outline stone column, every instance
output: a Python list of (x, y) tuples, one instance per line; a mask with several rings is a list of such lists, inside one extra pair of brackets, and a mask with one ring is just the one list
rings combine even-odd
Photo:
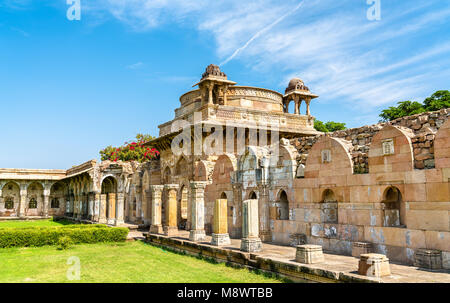
[(145, 225), (149, 225), (150, 223), (148, 212), (149, 205), (149, 201), (150, 191), (146, 189), (143, 196), (142, 203), (142, 210), (143, 215), (142, 217), (144, 226)]
[(245, 200), (243, 203), (243, 210), (242, 214), (243, 218), (243, 224), (242, 229), (243, 237), (241, 241), (241, 250), (248, 252), (256, 252), (261, 251), (262, 247), (262, 243), (259, 237), (258, 214), (258, 199), (252, 199), (250, 200)]
[(93, 217), (93, 221), (98, 222), (100, 217), (100, 196), (102, 196), (98, 193), (94, 193), (94, 202)]
[(92, 221), (93, 220), (94, 206), (93, 193), (91, 192), (89, 193), (88, 194), (88, 219)]
[(20, 187), (20, 198), (18, 216), (21, 218), (25, 217), (25, 209), (27, 194), (27, 185), (25, 184), (21, 184)]
[(294, 98), (294, 104), (295, 102), (294, 110), (294, 114), (300, 114), (300, 100), (298, 98)]
[(310, 103), (311, 99), (307, 98), (306, 100), (305, 98), (306, 106), (306, 115), (310, 116)]
[(142, 198), (141, 189), (140, 185), (139, 187), (137, 186), (135, 191), (136, 203), (136, 221), (140, 223), (142, 220), (142, 215), (141, 208), (142, 210), (141, 204), (142, 206)]
[(107, 194), (108, 212), (107, 223), (111, 225), (114, 225), (116, 220), (116, 193), (109, 193)]
[(259, 196), (258, 202), (259, 222), (259, 234), (262, 241), (267, 242), (272, 240), (271, 235), (270, 226), (269, 221), (270, 223), (270, 211), (269, 204), (268, 187), (263, 185), (258, 186)]
[(214, 85), (213, 83), (209, 83), (207, 87), (208, 91), (208, 104), (213, 104), (213, 89)]
[(101, 194), (100, 197), (100, 208), (99, 219), (99, 223), (106, 224), (107, 222), (106, 214), (107, 204), (107, 195), (105, 194)]
[(82, 214), (82, 195), (80, 194), (79, 193), (76, 197), (77, 213), (76, 219), (77, 217), (77, 219), (81, 220)]
[(167, 236), (173, 236), (178, 235), (177, 216), (177, 194), (178, 184), (167, 184), (163, 187), (167, 190), (166, 214), (166, 224), (164, 227), (164, 234)]
[(163, 231), (161, 221), (161, 212), (162, 200), (161, 202), (162, 193), (164, 186), (162, 185), (152, 185), (150, 187), (152, 198), (152, 209), (151, 224), (149, 232), (151, 233), (158, 234), (162, 234)]
[(44, 193), (43, 210), (43, 215), (44, 217), (48, 217), (49, 203), (50, 192), (50, 188), (49, 187), (45, 187), (47, 188), (44, 188)]
[(195, 182), (191, 182), (190, 185), (191, 189), (189, 199), (190, 199), (191, 213), (191, 227), (189, 239), (192, 241), (204, 241), (206, 236), (204, 228), (204, 191), (206, 186), (206, 182), (202, 181), (197, 181)]
[(228, 219), (227, 214), (227, 199), (216, 199), (214, 209), (214, 214), (213, 231), (211, 244), (217, 246), (232, 244), (231, 243), (228, 232), (228, 225), (227, 223)]
[(115, 225), (117, 226), (124, 223), (124, 194), (122, 193), (118, 193), (117, 196), (116, 207), (115, 211), (116, 209), (115, 215), (116, 213), (116, 220)]

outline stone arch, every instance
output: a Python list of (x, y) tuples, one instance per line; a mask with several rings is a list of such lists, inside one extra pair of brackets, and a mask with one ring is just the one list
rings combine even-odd
[(8, 181), (2, 188), (2, 193), (0, 201), (0, 216), (5, 217), (13, 217), (18, 216), (19, 211), (20, 199), (20, 186), (17, 182), (13, 181)]
[(208, 181), (208, 171), (207, 166), (205, 161), (197, 161), (195, 167), (194, 181)]
[(353, 162), (349, 151), (351, 144), (344, 140), (336, 138), (332, 138), (324, 135), (320, 137), (316, 143), (312, 147), (308, 155), (305, 167), (304, 174), (304, 178), (313, 178), (335, 176), (349, 175), (353, 174)]
[(383, 193), (383, 199), (381, 202), (381, 206), (383, 214), (383, 226), (390, 227), (406, 227), (405, 222), (405, 211), (406, 213), (405, 205), (403, 201), (401, 190), (395, 186), (388, 186)]
[(258, 196), (257, 191), (250, 191), (249, 196), (248, 194), (248, 199), (258, 199)]
[(212, 178), (213, 183), (218, 184), (225, 184), (230, 183), (231, 179), (231, 174), (236, 170), (237, 162), (236, 158), (234, 155), (228, 154), (224, 154), (220, 156), (219, 157), (215, 163), (213, 171)]
[(188, 163), (187, 159), (183, 156), (181, 156), (177, 162), (175, 166), (174, 173), (174, 175), (181, 176), (185, 175), (189, 175), (189, 170)]
[(44, 203), (43, 198), (44, 191), (44, 187), (41, 182), (35, 181), (34, 181), (27, 185), (27, 195), (25, 207), (25, 215), (28, 216), (39, 216), (43, 214)]
[(412, 133), (408, 133), (408, 131), (392, 125), (386, 125), (376, 134), (374, 136), (371, 143), (368, 156), (369, 173), (375, 173), (398, 172), (410, 171), (414, 169), (414, 162), (412, 145), (411, 140)]
[(107, 224), (115, 224), (116, 208), (116, 203), (118, 188), (118, 182), (116, 178), (112, 175), (107, 175), (102, 179), (101, 186), (101, 200), (104, 201), (106, 213)]
[(322, 198), (320, 203), (321, 217), (321, 221), (324, 223), (338, 223), (338, 204), (336, 196), (333, 190), (329, 189), (325, 189), (322, 193)]
[(238, 168), (240, 171), (253, 170), (259, 168), (259, 159), (256, 147), (252, 146), (248, 146), (246, 149), (244, 154), (239, 158), (238, 163)]
[(450, 119), (446, 119), (448, 120), (441, 126), (436, 135), (434, 142), (435, 168), (450, 168)]
[(48, 212), (50, 216), (57, 215), (62, 215), (64, 212), (65, 204), (66, 190), (67, 192), (66, 184), (63, 182), (56, 182), (51, 186), (50, 191), (50, 198), (49, 196), (50, 203), (49, 207)]
[(220, 196), (220, 199), (227, 199), (227, 196), (225, 192), (222, 192)]

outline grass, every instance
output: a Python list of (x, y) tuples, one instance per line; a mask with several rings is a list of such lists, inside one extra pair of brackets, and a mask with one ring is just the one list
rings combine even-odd
[(53, 221), (53, 219), (44, 219), (42, 220), (12, 220), (0, 221), (0, 228), (13, 227), (11, 228), (33, 227), (40, 227), (57, 226), (61, 226), (66, 225), (73, 224), (73, 222), (63, 219), (58, 221)]
[[(225, 283), (232, 283), (236, 282), (245, 283), (282, 282), (282, 280), (267, 275), (257, 274), (245, 269), (237, 269), (221, 264), (216, 264), (194, 257), (170, 252), (140, 241), (122, 243), (77, 245), (70, 249), (61, 251), (51, 246), (36, 248), (12, 248), (0, 249), (0, 282), (101, 282), (105, 283), (114, 282), (139, 282), (210, 283), (220, 282)], [(67, 265), (68, 259), (71, 255), (80, 258), (81, 270), (80, 281), (69, 281), (66, 274), (72, 265)]]

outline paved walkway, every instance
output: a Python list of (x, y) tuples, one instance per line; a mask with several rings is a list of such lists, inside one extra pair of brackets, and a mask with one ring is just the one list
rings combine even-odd
[[(423, 283), (437, 282), (450, 283), (450, 270), (431, 271), (411, 266), (396, 264), (391, 262), (391, 276), (381, 278), (382, 281), (388, 283), (410, 283), (425, 282)], [(357, 273), (359, 259), (355, 257), (324, 253), (325, 262), (317, 264), (303, 264), (308, 267), (334, 271), (338, 271), (360, 276)], [(263, 250), (255, 255), (272, 259), (288, 263), (298, 264), (295, 260), (296, 247), (276, 245), (267, 243), (263, 243)], [(240, 250), (240, 239), (231, 239), (231, 245), (223, 246), (223, 248), (227, 248), (233, 250)], [(173, 238), (184, 240), (189, 240), (189, 232), (185, 231), (180, 231), (179, 236)], [(210, 245), (211, 237), (206, 235), (206, 240), (198, 243), (204, 245)], [(139, 236), (142, 237), (142, 232)]]

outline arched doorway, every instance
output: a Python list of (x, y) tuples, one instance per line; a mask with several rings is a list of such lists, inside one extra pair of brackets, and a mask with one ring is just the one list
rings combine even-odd
[(20, 196), (20, 188), (18, 184), (14, 182), (10, 182), (3, 186), (2, 191), (2, 196), (1, 196), (3, 204), (3, 211), (0, 211), (0, 216), (5, 217), (13, 217), (18, 216), (19, 212)]
[(102, 206), (105, 210), (104, 215), (106, 216), (106, 220), (108, 224), (115, 224), (116, 210), (117, 187), (117, 181), (113, 176), (108, 176), (102, 181), (101, 190), (101, 194)]
[(37, 182), (32, 182), (27, 188), (27, 195), (25, 207), (25, 212), (26, 216), (39, 216), (43, 215), (44, 207), (44, 203), (43, 199), (44, 189), (41, 183)]

